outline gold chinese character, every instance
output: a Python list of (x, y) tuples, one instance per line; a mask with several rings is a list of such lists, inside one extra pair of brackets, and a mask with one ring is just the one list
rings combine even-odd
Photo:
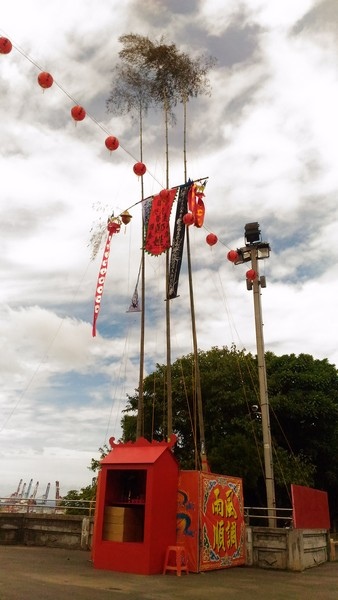
[(217, 487), (214, 491), (215, 498), (216, 498), (212, 505), (212, 510), (213, 514), (219, 515), (223, 517), (224, 515), (224, 502), (223, 500), (219, 498), (220, 491)]
[(224, 525), (224, 521), (220, 520), (213, 526), (214, 536), (213, 548), (217, 547), (218, 552), (221, 548), (225, 551), (225, 546)]
[(229, 517), (233, 517), (237, 520), (237, 513), (234, 507), (232, 498), (233, 494), (233, 492), (230, 488), (226, 493), (226, 515), (229, 519)]
[(227, 548), (230, 548), (234, 546), (237, 548), (237, 523), (235, 522), (228, 522), (226, 527), (225, 529), (227, 536)]

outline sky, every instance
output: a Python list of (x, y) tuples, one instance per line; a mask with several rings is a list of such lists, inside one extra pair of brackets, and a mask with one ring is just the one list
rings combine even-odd
[[(191, 179), (208, 178), (205, 194), (206, 215), (203, 228), (190, 227), (190, 235), (198, 346), (201, 350), (232, 345), (256, 353), (256, 343), (252, 293), (246, 289), (245, 276), (248, 264), (235, 266), (226, 259), (229, 250), (244, 246), (244, 224), (259, 221), (263, 239), (271, 245), (271, 258), (260, 262), (260, 273), (266, 276), (267, 287), (261, 291), (265, 349), (278, 355), (307, 353), (338, 366), (337, 334), (338, 256), (338, 162), (337, 143), (338, 121), (338, 12), (336, 0), (184, 0), (71, 0), (12, 0), (0, 9), (0, 35), (11, 39), (13, 51), (0, 57), (1, 281), (0, 433), (1, 497), (16, 491), (19, 480), (39, 482), (38, 496), (43, 494), (49, 481), (53, 497), (55, 480), (60, 481), (61, 495), (89, 484), (93, 474), (88, 468), (92, 457), (98, 458), (100, 446), (121, 435), (120, 423), (127, 398), (139, 385), (140, 313), (127, 313), (137, 281), (141, 246), (141, 184), (132, 167), (139, 159), (138, 123), (128, 115), (114, 115), (105, 108), (121, 48), (120, 35), (136, 32), (158, 41), (161, 37), (194, 57), (205, 55), (217, 59), (209, 75), (211, 93), (191, 100), (188, 107), (188, 175)], [(166, 362), (164, 257), (146, 256), (146, 374)], [(162, 114), (150, 110), (144, 122), (144, 197), (158, 193), (165, 185), (165, 146)], [(96, 338), (91, 335), (96, 284), (105, 241), (94, 258), (91, 239), (104, 230), (107, 218), (131, 207), (132, 221), (113, 237)], [(183, 263), (178, 298), (171, 301), (172, 360), (193, 351), (186, 263)], [(176, 125), (170, 126), (170, 186), (183, 184), (182, 115), (178, 105)], [(50, 72), (55, 85), (43, 91), (36, 81), (40, 71)], [(76, 124), (69, 113), (76, 103), (84, 107), (88, 116)], [(104, 145), (107, 135), (117, 136), (121, 147), (110, 153)], [(210, 249), (205, 239), (209, 231), (216, 234), (219, 242)]]

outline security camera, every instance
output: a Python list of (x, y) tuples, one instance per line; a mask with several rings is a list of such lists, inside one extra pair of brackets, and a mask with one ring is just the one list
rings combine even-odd
[(259, 406), (257, 405), (253, 405), (252, 404), (251, 409), (253, 413), (257, 413), (259, 410)]

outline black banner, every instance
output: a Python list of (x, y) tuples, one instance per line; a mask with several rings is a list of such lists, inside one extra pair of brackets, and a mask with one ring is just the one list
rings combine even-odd
[(167, 300), (173, 299), (177, 297), (177, 293), (182, 260), (185, 236), (185, 229), (186, 225), (183, 221), (183, 217), (187, 212), (187, 203), (188, 193), (191, 183), (181, 186), (180, 185), (178, 197), (175, 222), (170, 260), (167, 297)]

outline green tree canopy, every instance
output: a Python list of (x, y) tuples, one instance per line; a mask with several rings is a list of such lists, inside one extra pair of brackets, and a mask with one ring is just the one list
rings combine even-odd
[[(276, 356), (272, 353), (266, 353), (266, 363), (269, 395), (277, 506), (284, 506), (290, 503), (289, 492), (291, 482), (327, 490), (332, 501), (338, 490), (338, 388), (337, 369), (326, 360), (317, 360), (308, 354)], [(265, 494), (262, 433), (259, 406), (259, 391), (256, 356), (234, 347), (214, 347), (207, 351), (199, 351), (199, 365), (201, 376), (206, 446), (209, 465), (213, 472), (243, 477), (245, 500), (247, 505), (265, 505)], [(198, 455), (198, 430), (194, 378), (194, 356), (190, 354), (177, 359), (172, 366), (173, 416), (173, 428), (178, 437), (176, 452), (182, 469), (195, 469)], [(166, 428), (166, 367), (158, 364), (154, 372), (144, 379), (144, 432), (147, 439), (163, 439)], [(122, 420), (123, 440), (134, 439), (138, 396), (136, 392), (129, 400)]]

